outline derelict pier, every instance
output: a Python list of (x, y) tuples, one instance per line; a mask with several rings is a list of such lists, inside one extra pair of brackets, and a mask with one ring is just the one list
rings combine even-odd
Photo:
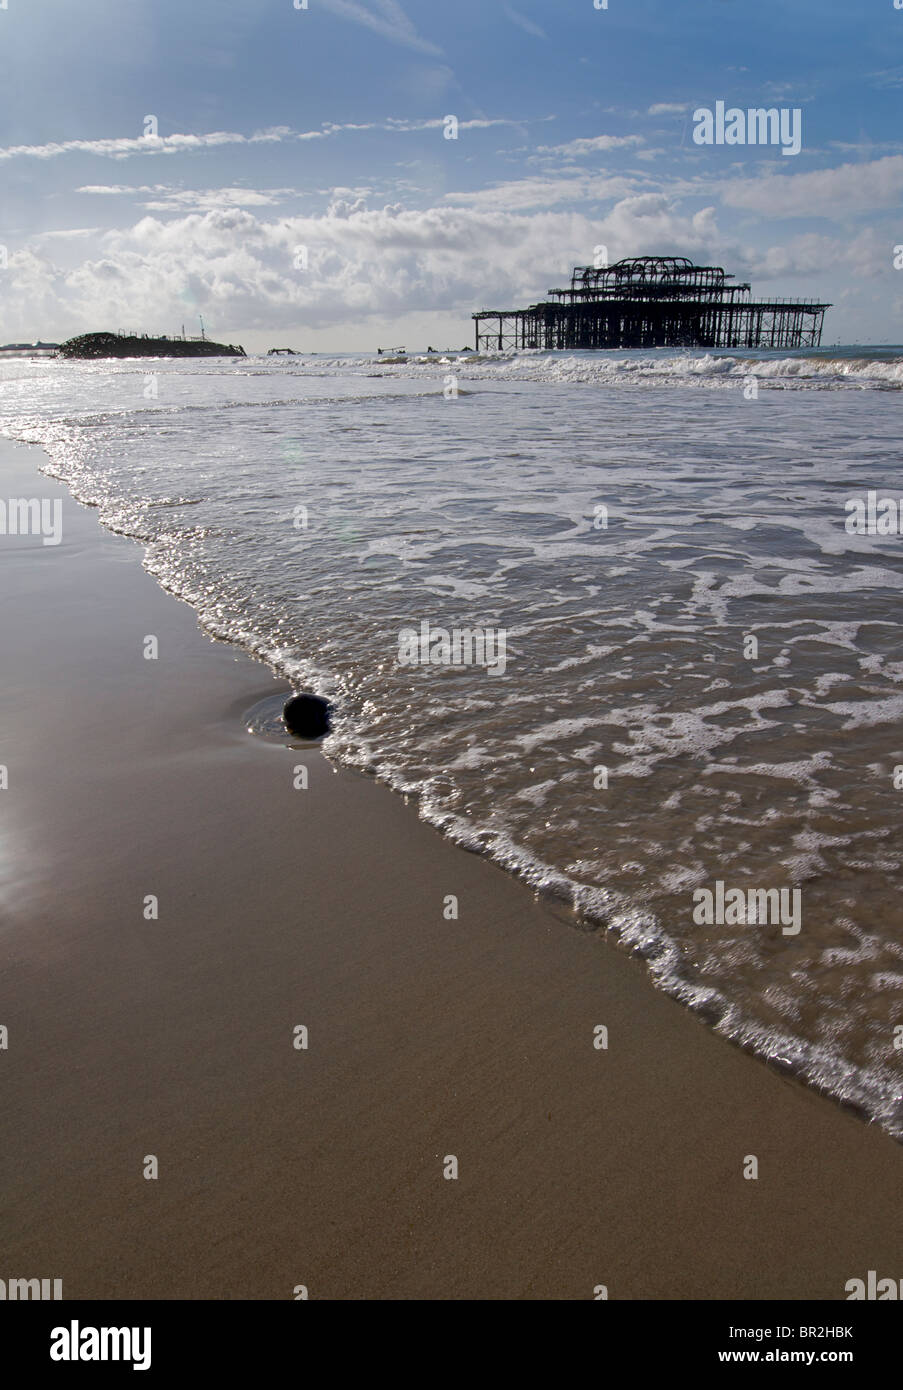
[(827, 304), (793, 299), (752, 300), (750, 284), (726, 284), (734, 277), (719, 267), (698, 266), (682, 257), (644, 257), (624, 260), (606, 268), (575, 267), (569, 288), (549, 290), (550, 299), (521, 310), (483, 310), (474, 314), (477, 351), (533, 348), (545, 350), (586, 349), (633, 349), (659, 347), (776, 348), (819, 347)]

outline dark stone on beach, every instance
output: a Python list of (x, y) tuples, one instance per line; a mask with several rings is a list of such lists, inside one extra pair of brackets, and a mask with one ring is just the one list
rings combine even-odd
[(292, 696), (285, 704), (282, 717), (287, 729), (295, 736), (304, 739), (319, 739), (331, 731), (330, 707), (327, 701), (319, 697), (306, 694)]

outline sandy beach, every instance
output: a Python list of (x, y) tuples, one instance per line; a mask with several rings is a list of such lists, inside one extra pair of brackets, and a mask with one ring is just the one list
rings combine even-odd
[[(302, 1284), (312, 1299), (591, 1299), (600, 1284), (612, 1299), (844, 1299), (847, 1279), (903, 1269), (898, 1210), (903, 1151), (884, 1133), (730, 1045), (650, 984), (643, 964), (546, 903), (495, 866), (446, 842), (397, 794), (328, 762), (318, 750), (293, 751), (248, 735), (242, 714), (281, 687), (263, 665), (200, 632), (195, 615), (142, 571), (140, 546), (110, 533), (58, 483), (39, 474), (42, 452), (2, 442), (0, 496), (63, 498), (63, 543), (44, 547), (40, 538), (3, 536), (1, 762), (9, 768), (9, 788), (0, 792), (0, 1019), (10, 1038), (0, 1057), (0, 1274), (62, 1278), (66, 1299), (291, 1299)], [(146, 636), (158, 638), (158, 660), (143, 658)], [(758, 1157), (758, 1180), (744, 1179), (746, 1156)], [(595, 1026), (608, 1028), (608, 1050), (594, 1048)], [(293, 1046), (296, 1025), (308, 1028), (307, 1050)], [(449, 894), (458, 897), (457, 921), (442, 913)], [(448, 1155), (458, 1158), (457, 1180), (443, 1177)], [(300, 764), (308, 768), (308, 789), (293, 786)], [(149, 894), (159, 901), (158, 919), (144, 917)], [(157, 1157), (159, 1177), (145, 1178), (147, 1156)]]

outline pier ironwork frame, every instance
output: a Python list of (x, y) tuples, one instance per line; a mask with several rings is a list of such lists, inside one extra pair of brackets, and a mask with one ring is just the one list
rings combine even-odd
[(674, 347), (753, 348), (787, 349), (819, 346), (827, 304), (795, 299), (752, 300), (750, 284), (726, 284), (733, 277), (720, 267), (698, 266), (681, 257), (645, 257), (623, 260), (610, 267), (575, 267), (569, 288), (549, 290), (550, 299), (521, 310), (482, 310), (474, 314), (477, 351), (535, 348), (545, 350)]

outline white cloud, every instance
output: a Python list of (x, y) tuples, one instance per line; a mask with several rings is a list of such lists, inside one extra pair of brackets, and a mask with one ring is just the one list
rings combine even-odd
[(73, 228), (40, 232), (34, 234), (34, 240), (45, 240), (49, 239), (64, 240), (91, 236), (99, 238), (103, 235), (105, 229), (97, 227), (89, 228)]
[(214, 132), (202, 135), (181, 133), (164, 136), (118, 137), (93, 140), (74, 140), (28, 146), (24, 145), (0, 148), (0, 161), (23, 157), (48, 159), (71, 153), (83, 153), (105, 157), (124, 158), (135, 155), (172, 154), (199, 149), (229, 145), (252, 145), (260, 143), (275, 143), (289, 138), (301, 140), (323, 138), (324, 131), (297, 133), (283, 127), (257, 133), (249, 137), (235, 132)]
[(650, 254), (676, 254), (702, 258), (723, 257), (726, 249), (725, 242), (716, 224), (716, 209), (710, 206), (689, 215), (679, 211), (666, 195), (659, 193), (645, 193), (626, 197), (617, 204), (602, 224), (606, 234), (601, 240), (612, 249), (608, 239), (616, 246), (627, 247), (621, 255)]
[[(378, 130), (391, 133), (408, 133), (443, 128), (444, 118), (417, 120), (389, 118), (383, 121), (363, 123), (324, 123), (320, 130), (298, 132), (288, 127), (277, 127), (257, 132), (249, 136), (235, 132), (215, 132), (204, 134), (177, 133), (164, 136), (114, 137), (92, 140), (80, 139), (29, 146), (23, 145), (0, 148), (0, 161), (24, 157), (46, 160), (67, 154), (87, 154), (118, 159), (159, 154), (168, 155), (228, 145), (253, 146), (263, 143), (276, 143), (324, 139), (342, 133)], [(474, 118), (459, 121), (459, 130), (469, 130), (523, 126), (523, 121), (507, 118)]]
[[(791, 275), (819, 276), (824, 280), (829, 270), (847, 269), (860, 278), (869, 278), (888, 273), (891, 263), (892, 239), (875, 228), (869, 228), (854, 238), (809, 233), (793, 238), (781, 245), (771, 245), (763, 251), (748, 250), (745, 254), (745, 273), (769, 278)], [(818, 293), (827, 293), (822, 287)]]
[(639, 135), (618, 136), (604, 134), (592, 137), (578, 138), (563, 144), (551, 146), (538, 146), (537, 155), (569, 157), (578, 157), (623, 148), (634, 148), (645, 143), (644, 138)]
[(505, 15), (510, 21), (532, 36), (545, 40), (547, 36), (543, 29), (533, 20), (517, 11), (509, 4), (505, 3), (502, 7)]
[(721, 192), (723, 202), (729, 206), (753, 210), (761, 215), (774, 217), (821, 216), (835, 219), (873, 209), (898, 206), (903, 192), (903, 156), (897, 155), (862, 164), (845, 164), (833, 169), (786, 175), (770, 174), (758, 179), (727, 181)]
[(866, 76), (866, 80), (881, 88), (895, 88), (903, 86), (903, 67), (897, 67), (877, 71)]
[(168, 190), (166, 185), (145, 186), (123, 185), (84, 185), (76, 188), (75, 193), (94, 195), (130, 195), (135, 196), (141, 194), (164, 192)]
[(653, 116), (674, 114), (675, 115), (684, 114), (688, 108), (688, 103), (658, 103), (648, 107), (647, 114)]
[[(592, 219), (579, 212), (542, 210), (533, 213), (482, 206), (444, 206), (413, 212), (393, 205), (369, 211), (340, 200), (327, 215), (262, 219), (246, 208), (220, 209), (163, 220), (152, 216), (98, 238), (87, 257), (75, 239), (60, 245), (65, 265), (27, 248), (10, 256), (5, 307), (11, 334), (29, 332), (36, 322), (56, 333), (97, 330), (125, 323), (142, 325), (149, 331), (170, 331), (194, 308), (203, 313), (213, 332), (281, 331), (302, 324), (314, 329), (353, 324), (357, 332), (366, 319), (399, 317), (417, 310), (469, 312), (487, 305), (515, 306), (543, 298), (550, 286), (565, 282), (573, 265), (591, 261), (595, 245), (606, 244), (612, 257), (669, 251), (708, 258), (721, 241), (711, 208), (685, 217), (662, 194), (624, 197), (605, 218)], [(307, 247), (307, 270), (294, 266), (299, 246)]]
[(440, 55), (442, 50), (434, 44), (420, 37), (397, 0), (372, 0), (376, 10), (369, 9), (357, 0), (315, 0), (338, 17), (346, 19), (368, 28), (391, 41), (431, 55)]
[(141, 186), (119, 185), (85, 185), (75, 191), (84, 194), (107, 196), (113, 195), (130, 197), (140, 202), (148, 211), (203, 211), (234, 206), (273, 206), (289, 198), (298, 197), (297, 190), (289, 188), (259, 190), (230, 187), (199, 190), (193, 189), (179, 189), (166, 185)]
[(545, 178), (540, 177), (512, 180), (484, 189), (468, 192), (456, 192), (445, 195), (446, 201), (487, 211), (512, 212), (621, 197), (636, 190), (636, 180), (623, 176), (594, 176), (577, 173)]
[(206, 190), (172, 190), (144, 203), (145, 208), (151, 211), (216, 210), (225, 207), (260, 207), (276, 205), (288, 197), (297, 197), (296, 191), (291, 189), (277, 189), (265, 191), (236, 188), (221, 188)]

